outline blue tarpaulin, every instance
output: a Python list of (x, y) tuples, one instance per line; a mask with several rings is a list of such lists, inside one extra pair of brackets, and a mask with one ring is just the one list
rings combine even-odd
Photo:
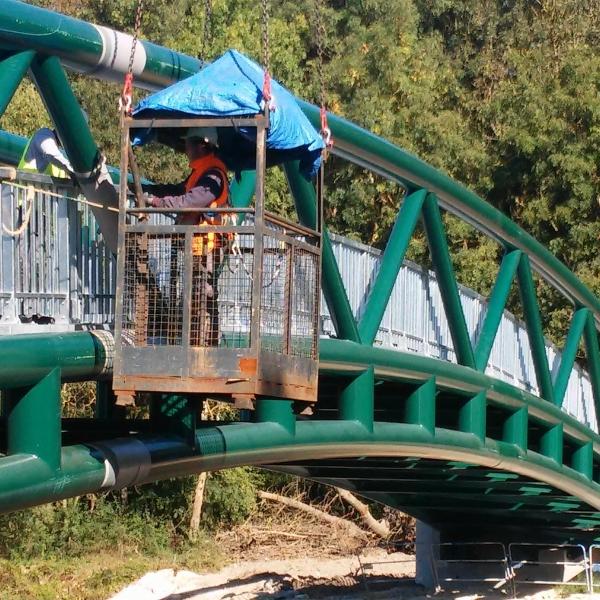
[[(134, 118), (171, 118), (196, 116), (213, 117), (230, 117), (253, 116), (262, 112), (263, 68), (235, 50), (229, 50), (221, 57), (208, 65), (195, 75), (170, 86), (143, 99), (133, 111)], [(268, 165), (299, 159), (302, 172), (307, 176), (313, 176), (318, 169), (324, 144), (321, 137), (298, 106), (294, 96), (273, 79), (271, 87), (275, 110), (270, 111), (270, 124), (266, 139)], [(219, 143), (220, 155), (232, 170), (253, 168), (255, 163), (255, 128), (242, 128), (234, 130), (219, 127)], [(171, 130), (159, 133), (159, 141), (176, 147), (182, 131)], [(153, 140), (157, 130), (152, 131), (132, 130), (134, 144), (143, 144)]]

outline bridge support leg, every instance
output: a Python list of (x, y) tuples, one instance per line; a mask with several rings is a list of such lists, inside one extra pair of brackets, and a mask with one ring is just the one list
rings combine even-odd
[(374, 371), (373, 367), (369, 367), (368, 369), (357, 376), (345, 387), (340, 396), (339, 401), (339, 409), (340, 419), (345, 420), (352, 420), (359, 421), (368, 431), (373, 432), (374, 409)]
[(440, 536), (439, 531), (417, 519), (416, 528), (416, 583), (423, 586), (427, 589), (436, 589), (438, 585), (434, 562), (439, 559), (439, 550)]
[(283, 427), (290, 435), (295, 435), (296, 427), (296, 419), (293, 410), (293, 401), (269, 398), (259, 398), (256, 402), (255, 416), (256, 422), (272, 422), (277, 423)]
[(52, 470), (59, 470), (61, 466), (61, 374), (59, 368), (55, 368), (35, 385), (22, 388), (13, 389), (5, 392), (7, 399), (7, 446), (9, 455), (20, 454), (30, 454), (40, 457)]
[(183, 438), (190, 446), (195, 447), (196, 443), (196, 432), (197, 418), (200, 411), (200, 406), (199, 397), (194, 395), (186, 396), (163, 394), (153, 398), (151, 406), (151, 415), (152, 429), (157, 433), (167, 433), (177, 435)]

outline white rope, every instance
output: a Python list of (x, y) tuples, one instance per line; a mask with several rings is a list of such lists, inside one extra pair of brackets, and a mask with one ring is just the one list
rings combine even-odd
[(33, 201), (35, 197), (35, 191), (33, 186), (18, 186), (26, 189), (25, 201), (27, 205), (26, 213), (20, 226), (15, 230), (8, 229), (3, 223), (2, 225), (3, 231), (9, 235), (13, 237), (17, 237), (21, 235), (25, 230), (28, 227), (32, 211), (33, 205)]
[(63, 198), (78, 203), (97, 208), (99, 208), (113, 212), (119, 212), (118, 208), (109, 206), (83, 199), (80, 197), (75, 198), (64, 194), (60, 194), (30, 185), (25, 185), (7, 181), (3, 181), (1, 185), (8, 185), (18, 189), (31, 190), (35, 193), (39, 193), (58, 198)]

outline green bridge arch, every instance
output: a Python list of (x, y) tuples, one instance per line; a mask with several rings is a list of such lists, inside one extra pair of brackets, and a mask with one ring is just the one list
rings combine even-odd
[[(448, 533), (459, 531), (465, 537), (497, 535), (530, 538), (533, 525), (538, 539), (600, 541), (600, 436), (561, 409), (580, 342), (584, 340), (596, 414), (600, 417), (600, 353), (598, 343), (600, 300), (560, 261), (512, 221), (458, 183), (398, 147), (338, 117), (329, 116), (337, 156), (398, 182), (407, 189), (360, 321), (354, 317), (327, 234), (324, 239), (323, 290), (338, 338), (320, 340), (320, 396), (312, 415), (300, 415), (292, 402), (260, 398), (248, 421), (218, 424), (197, 422), (197, 398), (171, 397), (158, 403), (149, 422), (125, 423), (112, 419), (110, 397), (98, 399), (105, 412), (92, 422), (60, 420), (60, 381), (106, 377), (110, 370), (111, 336), (88, 333), (43, 334), (0, 338), (0, 386), (3, 402), (3, 455), (0, 459), (0, 510), (9, 510), (66, 497), (205, 470), (242, 465), (259, 465), (351, 489), (365, 496), (402, 509)], [(0, 10), (0, 40), (6, 48), (0, 79), (5, 85), (2, 110), (29, 66), (72, 160), (82, 172), (91, 170), (97, 149), (86, 124), (70, 119), (63, 108), (77, 106), (58, 56), (83, 69), (102, 47), (89, 25), (67, 18), (57, 26), (51, 13), (8, 0)], [(372, 346), (415, 226), (422, 219), (458, 364)], [(504, 253), (479, 336), (474, 342), (469, 337), (440, 210), (450, 211), (502, 245)], [(513, 281), (518, 284), (539, 392), (538, 397), (484, 373)], [(551, 377), (533, 276), (534, 270), (573, 305), (573, 316), (556, 376)], [(200, 65), (195, 59), (153, 47), (154, 57), (138, 78), (142, 86), (164, 86), (176, 76), (188, 76)], [(301, 222), (311, 226), (315, 219), (315, 189), (300, 174), (296, 163), (288, 163), (285, 171)], [(250, 202), (251, 173), (245, 173), (235, 200), (240, 205)], [(19, 20), (36, 17), (36, 30), (15, 38)], [(318, 108), (301, 101), (303, 110), (318, 128)], [(169, 72), (169, 59), (187, 67)], [(20, 143), (6, 136), (15, 155)], [(46, 25), (53, 32), (39, 39)]]

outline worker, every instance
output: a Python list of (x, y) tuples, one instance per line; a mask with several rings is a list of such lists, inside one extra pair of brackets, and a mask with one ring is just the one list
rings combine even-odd
[[(152, 184), (142, 186), (144, 191), (150, 194), (147, 201), (150, 206), (175, 209), (192, 208), (225, 207), (229, 205), (229, 185), (225, 165), (216, 154), (218, 147), (218, 137), (216, 128), (197, 128), (189, 128), (185, 136), (185, 151), (192, 171), (184, 182), (177, 184), (156, 185)], [(194, 346), (217, 346), (219, 337), (218, 290), (215, 276), (221, 261), (221, 248), (223, 244), (223, 236), (213, 231), (194, 235), (192, 246), (193, 264), (192, 276), (193, 280), (192, 297), (191, 334), (190, 344)], [(187, 212), (178, 214), (176, 223), (201, 226), (223, 224), (225, 215), (218, 213)]]
[(61, 150), (61, 144), (56, 131), (48, 128), (41, 128), (35, 132), (29, 141), (18, 165), (17, 169), (23, 171), (41, 173), (57, 178), (68, 179), (74, 177), (74, 171), (68, 159)]

